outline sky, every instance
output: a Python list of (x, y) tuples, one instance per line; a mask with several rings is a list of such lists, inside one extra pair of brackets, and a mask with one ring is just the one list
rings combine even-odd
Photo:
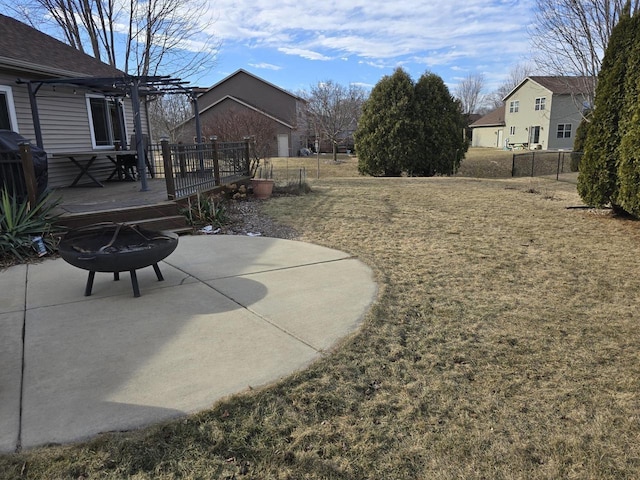
[(330, 80), (343, 85), (356, 84), (370, 90), (383, 76), (392, 74), (396, 67), (402, 67), (416, 80), (425, 72), (433, 72), (442, 77), (452, 93), (462, 78), (481, 73), (485, 76), (486, 93), (493, 91), (508, 77), (511, 68), (530, 59), (531, 49), (528, 31), (534, 16), (532, 0), (221, 0), (210, 0), (208, 12), (202, 18), (210, 22), (208, 29), (221, 42), (214, 68), (189, 79), (193, 84), (204, 87), (212, 85), (241, 68), (292, 93), (300, 93), (323, 81)]

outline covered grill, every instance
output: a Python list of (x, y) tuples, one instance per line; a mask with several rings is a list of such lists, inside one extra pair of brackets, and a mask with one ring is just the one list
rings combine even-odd
[[(20, 145), (30, 143), (26, 138), (15, 132), (8, 130), (0, 130), (0, 186), (8, 189), (9, 193), (15, 196), (19, 199), (23, 199), (27, 197), (27, 191), (22, 166), (19, 161), (13, 159), (19, 159)], [(48, 187), (48, 166), (47, 155), (45, 151), (38, 147), (30, 144), (35, 176), (37, 184), (37, 196), (39, 197), (44, 194)]]
[(85, 290), (85, 296), (90, 296), (92, 291), (93, 283), (96, 272), (109, 272), (114, 274), (114, 280), (119, 280), (119, 273), (129, 271), (135, 298), (139, 297), (140, 293), (137, 279), (136, 270), (147, 267), (152, 265), (159, 281), (164, 280), (157, 264), (169, 255), (176, 249), (178, 242), (177, 234), (166, 231), (157, 231), (147, 230), (135, 225), (112, 223), (100, 223), (77, 229), (66, 234), (59, 246), (59, 253), (65, 261), (74, 266), (90, 271)]

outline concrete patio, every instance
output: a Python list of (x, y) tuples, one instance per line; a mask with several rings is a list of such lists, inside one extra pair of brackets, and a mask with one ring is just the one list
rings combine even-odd
[(61, 259), (50, 259), (38, 264), (17, 266), (0, 272), (0, 392), (0, 451), (9, 452), (41, 445), (82, 440), (106, 431), (128, 430), (208, 408), (223, 397), (273, 382), (306, 366), (332, 348), (340, 339), (357, 330), (378, 292), (370, 268), (346, 253), (302, 242), (260, 237), (224, 236), (181, 237), (176, 251), (159, 264), (165, 279), (159, 283), (152, 268), (137, 271), (142, 296), (134, 299), (128, 274), (115, 283), (111, 274), (96, 274), (92, 297), (83, 296), (87, 272), (68, 265)]

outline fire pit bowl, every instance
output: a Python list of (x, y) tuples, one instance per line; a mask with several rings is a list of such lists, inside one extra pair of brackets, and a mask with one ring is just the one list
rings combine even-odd
[(157, 264), (169, 255), (176, 249), (178, 242), (178, 236), (173, 232), (147, 230), (134, 225), (111, 223), (101, 223), (73, 230), (66, 234), (59, 244), (59, 253), (66, 262), (79, 268), (90, 271), (85, 291), (85, 296), (91, 295), (94, 277), (96, 272), (109, 272), (114, 274), (114, 280), (119, 280), (119, 272), (130, 271), (131, 279), (135, 298), (140, 296), (136, 273), (137, 269), (153, 266), (154, 270), (159, 281), (164, 280)]

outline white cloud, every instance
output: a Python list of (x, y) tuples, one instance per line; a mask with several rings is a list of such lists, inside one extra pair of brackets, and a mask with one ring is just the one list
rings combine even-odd
[(265, 62), (260, 62), (262, 63), (250, 63), (249, 65), (255, 68), (260, 69), (265, 69), (277, 71), (282, 69), (282, 67), (277, 65), (270, 64)]
[(301, 48), (280, 47), (277, 51), (290, 55), (296, 55), (309, 60), (318, 60), (327, 61), (332, 58), (317, 52)]
[(490, 53), (480, 47), (503, 52), (506, 47), (524, 54), (528, 44), (525, 24), (504, 20), (510, 18), (530, 19), (531, 1), (517, 0), (507, 2), (482, 0), (449, 0), (445, 2), (427, 2), (423, 0), (408, 0), (400, 3), (383, 0), (352, 0), (348, 2), (333, 0), (322, 2), (315, 0), (282, 0), (276, 3), (271, 0), (216, 0), (211, 3), (210, 15), (214, 20), (212, 27), (214, 32), (225, 40), (241, 42), (250, 46), (270, 47), (292, 55), (298, 55), (304, 58), (324, 60), (352, 55), (369, 59), (389, 59), (407, 55), (423, 57), (425, 51), (432, 52), (430, 62), (437, 64), (452, 60), (447, 51), (454, 47), (464, 56)]
[[(477, 71), (488, 72), (487, 79), (493, 82), (512, 66), (529, 58), (530, 50), (527, 28), (532, 18), (533, 1), (527, 0), (449, 0), (445, 1), (406, 0), (402, 2), (390, 2), (386, 0), (279, 0), (210, 0), (210, 7), (202, 22), (211, 22), (210, 31), (223, 42), (223, 48), (237, 48), (253, 56), (251, 66), (269, 69), (269, 65), (280, 64), (281, 58), (271, 57), (269, 53), (281, 53), (301, 60), (324, 61), (344, 60), (345, 66), (351, 63), (380, 70), (389, 70), (404, 65), (412, 75), (420, 75), (425, 69), (440, 69), (460, 76), (463, 72)], [(477, 64), (484, 65), (480, 71)]]

